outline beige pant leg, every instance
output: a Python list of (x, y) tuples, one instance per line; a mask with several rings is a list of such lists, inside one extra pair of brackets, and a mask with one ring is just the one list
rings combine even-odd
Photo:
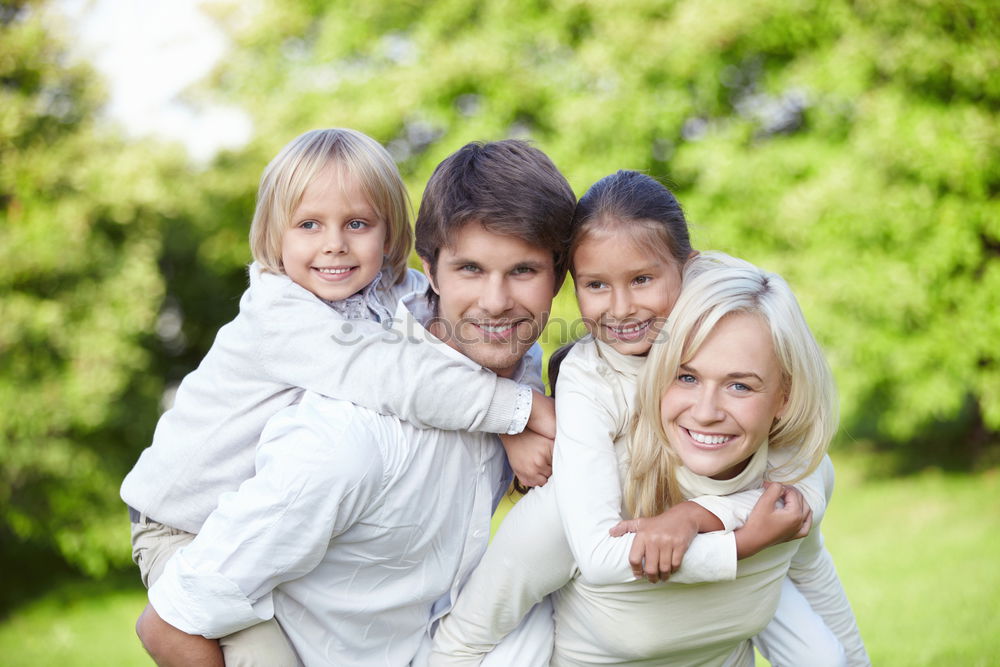
[(167, 562), (179, 549), (193, 541), (195, 535), (148, 519), (143, 515), (138, 523), (131, 523), (132, 558), (139, 568), (142, 581), (147, 589), (160, 577)]
[(298, 659), (287, 638), (275, 619), (271, 619), (219, 639), (220, 645), (223, 651), (226, 667), (296, 667), (302, 664)]
[[(275, 619), (271, 619), (219, 639), (227, 667), (295, 667), (301, 664), (285, 635)], [(143, 583), (147, 588), (160, 577), (169, 559), (182, 547), (193, 541), (195, 535), (151, 520), (142, 515), (140, 522), (132, 523), (131, 530), (133, 560), (138, 565)]]

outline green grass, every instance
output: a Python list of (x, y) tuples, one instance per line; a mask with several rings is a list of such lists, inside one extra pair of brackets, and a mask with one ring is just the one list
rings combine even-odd
[(15, 610), (0, 624), (0, 662), (7, 667), (32, 667), (49, 666), (72, 667), (152, 665), (135, 636), (134, 623), (146, 602), (145, 593), (136, 572), (133, 585), (123, 585), (120, 580), (100, 582), (75, 582), (58, 587), (41, 598)]
[[(835, 498), (822, 527), (853, 606), (873, 663), (879, 667), (935, 665), (1000, 666), (1000, 470), (974, 475), (953, 474), (930, 470), (907, 478), (866, 479), (860, 460), (836, 457), (838, 476)], [(132, 626), (146, 599), (136, 576), (134, 585), (120, 582), (80, 582), (61, 586), (38, 599), (15, 609), (0, 625), (0, 662), (7, 667), (50, 665), (150, 665), (135, 638)]]

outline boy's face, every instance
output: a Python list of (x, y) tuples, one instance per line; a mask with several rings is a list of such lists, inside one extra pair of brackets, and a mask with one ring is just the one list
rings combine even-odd
[(356, 179), (332, 163), (322, 169), (308, 185), (282, 238), (282, 267), (291, 279), (317, 296), (328, 301), (343, 300), (366, 287), (381, 270), (387, 237), (387, 225), (371, 206)]
[[(552, 253), (515, 237), (493, 233), (475, 222), (464, 225), (450, 240), (452, 245), (440, 249), (436, 273), (431, 279), (432, 287), (439, 297), (438, 315), (431, 327), (431, 332), (459, 352), (501, 376), (510, 377), (524, 355), (539, 336), (548, 319), (555, 290), (555, 273)], [(430, 264), (424, 261), (424, 272), (431, 278)]]

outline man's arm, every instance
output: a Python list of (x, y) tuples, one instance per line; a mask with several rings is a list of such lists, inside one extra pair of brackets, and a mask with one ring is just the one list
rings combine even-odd
[(191, 665), (198, 665), (204, 667), (224, 667), (223, 653), (217, 640), (185, 633), (162, 620), (151, 605), (147, 605), (136, 623), (136, 631), (144, 647), (159, 667), (187, 667)]
[(183, 632), (210, 638), (224, 636), (273, 616), (271, 592), (279, 584), (308, 574), (325, 555), (331, 540), (356, 522), (382, 486), (381, 449), (373, 430), (375, 422), (355, 406), (307, 394), (302, 403), (287, 409), (269, 421), (257, 451), (257, 473), (236, 492), (222, 495), (219, 505), (192, 543), (176, 553), (148, 594), (153, 607), (163, 620)]

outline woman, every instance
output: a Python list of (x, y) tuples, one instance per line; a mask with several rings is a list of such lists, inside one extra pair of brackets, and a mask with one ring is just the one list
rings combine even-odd
[[(622, 461), (626, 508), (635, 516), (650, 516), (681, 500), (705, 494), (723, 496), (760, 486), (766, 477), (793, 478), (826, 449), (836, 421), (834, 388), (825, 362), (785, 281), (738, 260), (718, 255), (695, 258), (686, 267), (683, 290), (666, 328), (671, 334), (667, 343), (654, 345), (639, 384), (637, 421)], [(684, 586), (676, 581), (683, 568), (667, 583), (590, 584), (577, 575), (567, 544), (553, 537), (552, 523), (561, 521), (545, 494), (535, 490), (521, 502), (528, 504), (511, 526), (506, 521), (490, 550), (436, 636), (436, 664), (474, 663), (542, 594), (563, 585), (552, 597), (557, 633), (551, 664), (750, 664), (753, 652), (748, 639), (762, 630), (775, 612), (790, 563), (798, 555), (810, 577), (808, 599), (848, 650), (851, 664), (868, 664), (850, 608), (818, 537), (776, 545), (740, 562), (735, 580)], [(772, 485), (755, 515), (786, 511), (773, 506), (782, 489)], [(523, 632), (544, 638), (544, 610), (533, 615), (541, 624), (527, 624)], [(837, 664), (842, 657), (817, 649), (812, 665), (825, 658)], [(502, 549), (503, 544), (521, 544), (523, 549)], [(503, 572), (531, 572), (509, 578)]]

